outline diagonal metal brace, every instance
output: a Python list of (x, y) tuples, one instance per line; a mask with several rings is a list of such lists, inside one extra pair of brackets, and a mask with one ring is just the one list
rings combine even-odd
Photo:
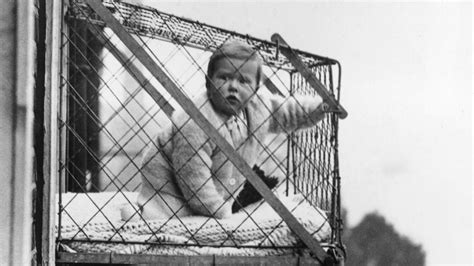
[(109, 50), (114, 57), (123, 65), (126, 70), (142, 87), (152, 98), (160, 107), (167, 116), (170, 117), (174, 111), (174, 109), (171, 105), (160, 92), (156, 89), (136, 66), (132, 62), (128, 62), (128, 57), (121, 51), (111, 43), (105, 35), (103, 31), (90, 24), (86, 24), (88, 29), (91, 33), (95, 33), (97, 39), (105, 48)]
[(210, 138), (224, 153), (234, 165), (247, 179), (263, 197), (267, 202), (280, 216), (290, 228), (307, 246), (320, 263), (324, 263), (327, 255), (316, 239), (303, 227), (293, 215), (254, 172), (241, 156), (237, 154), (233, 148), (218, 132), (213, 125), (209, 122), (195, 105), (178, 87), (167, 75), (162, 69), (149, 55), (145, 50), (126, 30), (104, 5), (98, 0), (85, 0), (86, 3), (93, 9), (121, 40), (128, 49), (134, 52), (135, 56), (162, 85), (196, 123), (207, 133)]
[(282, 54), (286, 57), (295, 68), (306, 80), (316, 91), (322, 98), (325, 103), (329, 105), (329, 110), (336, 113), (342, 119), (346, 118), (348, 114), (347, 112), (339, 103), (335, 98), (333, 94), (328, 91), (325, 87), (317, 78), (314, 74), (304, 63), (297, 54), (285, 41), (277, 32), (271, 36), (271, 40), (279, 45), (280, 50)]

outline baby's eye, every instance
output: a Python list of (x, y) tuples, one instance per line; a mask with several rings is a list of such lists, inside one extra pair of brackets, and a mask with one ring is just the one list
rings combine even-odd
[(222, 75), (218, 76), (218, 78), (224, 81), (228, 81), (229, 80), (229, 76), (225, 75)]
[(251, 83), (250, 79), (242, 77), (240, 79), (239, 77), (239, 82), (245, 84), (250, 84)]

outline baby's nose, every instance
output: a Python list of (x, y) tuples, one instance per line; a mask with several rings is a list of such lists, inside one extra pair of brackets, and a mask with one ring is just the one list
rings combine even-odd
[(232, 79), (227, 82), (229, 82), (228, 86), (228, 90), (231, 92), (236, 92), (238, 91), (238, 87), (239, 85), (237, 80), (236, 79)]

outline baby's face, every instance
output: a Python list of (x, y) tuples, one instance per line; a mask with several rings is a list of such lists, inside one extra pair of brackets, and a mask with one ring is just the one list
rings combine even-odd
[(255, 60), (248, 60), (229, 58), (223, 58), (215, 62), (215, 70), (213, 76), (209, 78), (211, 82), (209, 90), (209, 94), (214, 107), (219, 111), (229, 115), (238, 114), (254, 94), (258, 84), (257, 78), (258, 64)]

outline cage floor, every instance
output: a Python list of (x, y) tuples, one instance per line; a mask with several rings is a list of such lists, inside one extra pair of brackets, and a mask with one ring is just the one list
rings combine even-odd
[[(295, 250), (301, 251), (301, 244), (296, 237), (278, 215), (266, 204), (260, 206), (252, 205), (228, 219), (219, 220), (200, 216), (186, 217), (178, 219), (125, 222), (120, 219), (120, 206), (136, 199), (136, 193), (130, 192), (121, 193), (109, 192), (100, 193), (62, 193), (61, 230), (57, 232), (60, 250), (67, 253), (120, 254), (134, 254), (188, 256), (192, 255), (229, 256), (262, 256), (295, 254)], [(316, 209), (305, 202), (301, 203), (302, 197), (298, 196), (291, 197), (281, 197), (283, 203), (294, 215), (303, 226), (319, 241), (323, 241), (330, 236), (330, 227), (322, 211)], [(247, 217), (249, 212), (253, 212), (251, 218)]]
[(258, 266), (267, 265), (276, 266), (274, 265), (297, 266), (310, 265), (314, 266), (321, 265), (316, 259), (308, 256), (294, 256), (290, 255), (274, 256), (218, 256), (214, 255), (192, 256), (168, 256), (146, 255), (113, 254), (107, 253), (96, 254), (86, 253), (77, 253), (75, 254), (63, 252), (59, 252), (56, 261), (56, 265), (69, 265), (72, 263), (99, 264), (130, 265), (128, 264), (151, 265), (181, 265), (185, 266), (208, 265), (254, 265)]

